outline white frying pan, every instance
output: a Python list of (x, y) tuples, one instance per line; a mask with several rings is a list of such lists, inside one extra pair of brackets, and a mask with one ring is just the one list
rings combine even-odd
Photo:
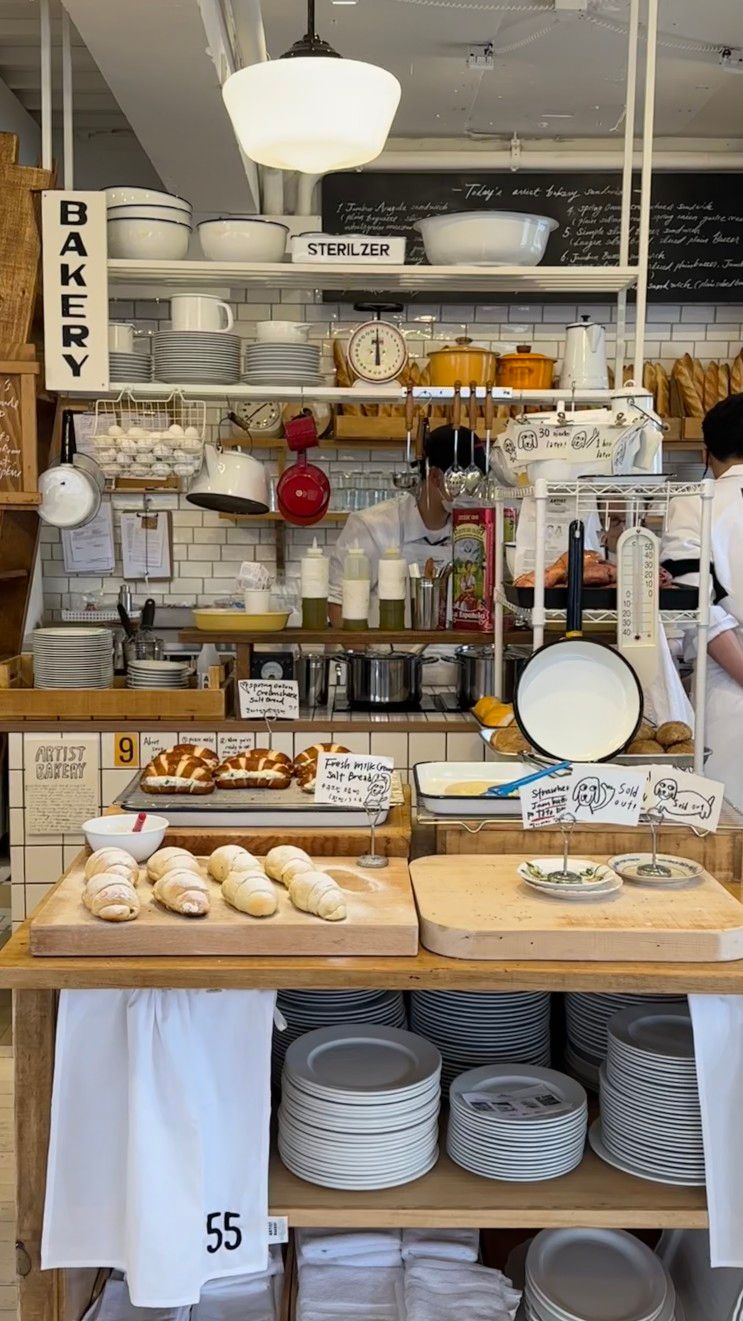
[(569, 542), (566, 635), (561, 641), (544, 645), (533, 654), (522, 671), (514, 698), (514, 714), (522, 733), (536, 750), (546, 756), (578, 762), (607, 761), (616, 756), (633, 737), (641, 721), (643, 706), (642, 690), (635, 671), (626, 659), (610, 647), (582, 636), (583, 524), (578, 519), (570, 525)]

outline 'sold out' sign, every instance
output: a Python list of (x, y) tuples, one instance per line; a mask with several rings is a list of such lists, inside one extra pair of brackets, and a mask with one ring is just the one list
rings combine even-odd
[(108, 387), (108, 295), (106, 227), (106, 198), (103, 192), (75, 192), (44, 191), (42, 198), (42, 217), (46, 386), (55, 391), (98, 391)]

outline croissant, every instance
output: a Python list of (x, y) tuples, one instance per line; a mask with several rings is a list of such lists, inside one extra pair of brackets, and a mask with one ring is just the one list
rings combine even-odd
[(260, 750), (254, 750), (228, 759), (215, 769), (214, 776), (217, 787), (222, 789), (257, 788), (283, 789), (289, 787), (292, 771), (290, 759), (284, 754), (279, 753), (273, 754)]
[(344, 920), (348, 914), (343, 891), (324, 871), (304, 871), (290, 882), (288, 886), (290, 900), (296, 908), (329, 921)]
[(220, 761), (218, 754), (213, 750), (205, 746), (188, 743), (179, 743), (167, 751), (165, 755), (180, 758), (184, 756), (203, 762), (213, 771)]
[(271, 848), (264, 861), (264, 867), (269, 877), (288, 887), (290, 881), (303, 872), (315, 870), (315, 864), (309, 855), (299, 847), (288, 845), (284, 845)]
[(259, 864), (254, 862), (249, 870), (231, 869), (222, 884), (222, 895), (231, 906), (256, 918), (270, 916), (275, 913), (278, 907), (278, 899), (275, 888)]
[(224, 882), (231, 869), (246, 870), (248, 865), (257, 862), (252, 854), (240, 846), (227, 844), (219, 847), (211, 853), (207, 863), (207, 870), (210, 876), (218, 882)]
[(208, 883), (201, 875), (187, 869), (176, 870), (165, 873), (156, 883), (153, 892), (155, 897), (163, 906), (176, 913), (191, 917), (203, 916), (209, 912), (210, 900)]
[(86, 880), (102, 872), (113, 872), (130, 878), (132, 884), (136, 885), (139, 878), (139, 865), (128, 851), (114, 847), (108, 847), (96, 851), (87, 860), (85, 867), (85, 876)]
[(316, 743), (299, 752), (294, 759), (293, 767), (295, 775), (299, 775), (305, 769), (312, 766), (316, 768), (319, 757), (322, 753), (344, 754), (350, 751), (342, 745), (331, 743)]
[(104, 920), (118, 922), (136, 919), (140, 910), (140, 900), (132, 882), (120, 873), (103, 871), (95, 874), (87, 881), (82, 893), (83, 902), (93, 915)]
[(199, 865), (191, 853), (183, 848), (170, 846), (159, 850), (152, 855), (147, 863), (147, 874), (150, 881), (155, 882), (172, 869), (190, 870), (199, 871)]
[(140, 784), (143, 791), (150, 793), (205, 794), (213, 792), (214, 786), (211, 770), (204, 762), (189, 756), (174, 756), (169, 753), (161, 753), (146, 766), (141, 776)]

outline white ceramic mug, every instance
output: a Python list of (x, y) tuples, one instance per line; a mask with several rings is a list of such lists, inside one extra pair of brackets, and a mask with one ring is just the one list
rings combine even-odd
[[(186, 295), (173, 295), (170, 300), (172, 329), (176, 331), (195, 331), (226, 332), (232, 329), (234, 322), (232, 310), (228, 304), (211, 295)], [(223, 312), (226, 319), (223, 325)]]
[(134, 353), (134, 340), (135, 326), (130, 323), (108, 322), (108, 344), (109, 350), (124, 353)]
[(271, 593), (270, 589), (245, 589), (245, 609), (247, 614), (264, 614), (270, 611), (270, 599)]

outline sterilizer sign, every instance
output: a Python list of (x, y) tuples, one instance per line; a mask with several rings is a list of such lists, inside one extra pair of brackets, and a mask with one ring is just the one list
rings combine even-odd
[(42, 220), (46, 386), (55, 391), (98, 391), (108, 387), (108, 299), (106, 221), (106, 198), (103, 192), (76, 192), (44, 191), (42, 199)]

